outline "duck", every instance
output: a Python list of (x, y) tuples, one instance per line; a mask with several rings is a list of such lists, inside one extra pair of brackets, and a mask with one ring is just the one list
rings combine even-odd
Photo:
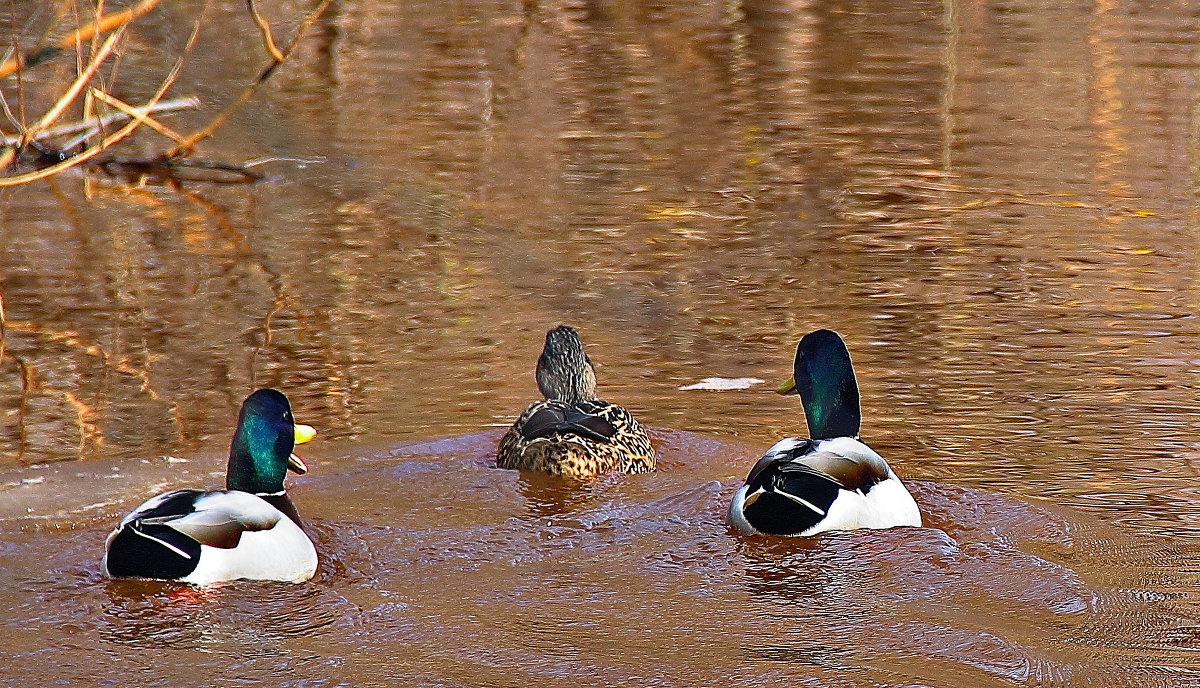
[(295, 445), (310, 441), (317, 433), (311, 426), (295, 423), (287, 395), (275, 389), (261, 388), (249, 395), (242, 403), (229, 453), (225, 490), (184, 489), (167, 492), (149, 499), (123, 518), (107, 538), (100, 569), (109, 577), (173, 580), (200, 586), (239, 579), (267, 580), (297, 583), (309, 580), (317, 569), (317, 553), (283, 484), (287, 471), (305, 474), (308, 466), (292, 452)]
[(597, 398), (597, 382), (593, 364), (585, 352), (577, 330), (567, 325), (560, 325), (547, 332), (543, 350), (537, 361), (535, 375), (538, 387), (545, 399), (530, 404), (501, 439), (497, 454), (497, 465), (502, 468), (532, 470), (577, 479), (588, 479), (610, 472), (638, 473), (651, 472), (655, 467), (656, 457), (647, 433), (627, 409)]
[(781, 393), (799, 392), (811, 438), (795, 437), (780, 440), (757, 461), (734, 496), (727, 512), (727, 524), (748, 535), (767, 534), (805, 537), (836, 530), (875, 529), (922, 525), (921, 513), (914, 499), (887, 462), (859, 438), (861, 419), (858, 388), (849, 352), (841, 336), (827, 328), (808, 333), (798, 343), (792, 378), (776, 389)]

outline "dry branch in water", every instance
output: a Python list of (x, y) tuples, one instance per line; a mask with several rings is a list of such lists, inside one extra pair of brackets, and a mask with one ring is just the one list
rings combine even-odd
[[(119, 59), (121, 42), (135, 29), (134, 24), (153, 10), (161, 0), (142, 0), (123, 10), (103, 14), (103, 0), (98, 0), (92, 18), (45, 45), (33, 40), (35, 47), (23, 53), (14, 27), (11, 55), (0, 64), (0, 81), (15, 77), (18, 119), (0, 90), (2, 112), (19, 131), (15, 134), (0, 133), (0, 188), (39, 180), (80, 165), (131, 181), (153, 180), (168, 184), (192, 181), (243, 183), (263, 179), (263, 173), (251, 169), (253, 165), (191, 159), (197, 143), (212, 135), (264, 85), (293, 52), (303, 35), (333, 2), (321, 0), (304, 17), (291, 40), (281, 50), (275, 42), (269, 25), (259, 12), (254, 0), (247, 0), (248, 11), (270, 60), (230, 104), (192, 133), (180, 133), (161, 122), (158, 116), (200, 106), (194, 98), (162, 99), (175, 82), (195, 44), (209, 3), (203, 5), (185, 48), (151, 98), (136, 106), (113, 95), (112, 85), (99, 82), (102, 67)], [(25, 125), (27, 102), (24, 72), (47, 62), (73, 48), (78, 59), (77, 76), (61, 89), (59, 97), (32, 125)], [(169, 140), (173, 146), (154, 157), (118, 157), (109, 150), (143, 126)], [(72, 110), (79, 112), (79, 120), (63, 124), (58, 123)], [(18, 21), (10, 8), (10, 22), (16, 28)], [(91, 50), (84, 49), (84, 42), (91, 40)]]
[[(117, 28), (123, 28), (150, 11), (158, 4), (160, 0), (143, 0), (132, 7), (103, 16), (99, 16), (96, 20), (82, 25), (53, 43), (51, 46), (37, 47), (24, 56), (15, 53), (0, 65), (0, 79), (46, 61), (60, 53), (72, 50), (86, 41)], [(15, 22), (16, 17), (9, 17)]]
[(6, 333), (6, 319), (3, 300), (3, 295), (0, 291), (0, 365), (2, 365), (3, 361), (6, 343), (5, 341)]
[[(209, 123), (166, 154), (169, 159), (190, 153), (196, 144), (213, 133), (252, 97), (259, 87), (266, 83), (279, 67), (291, 54), (304, 34), (332, 3), (332, 0), (321, 0), (317, 6), (309, 13), (301, 23), (292, 39), (281, 54), (274, 44), (268, 28), (263, 30), (265, 46), (269, 53), (278, 53), (279, 57), (274, 59), (263, 69), (255, 80), (245, 87), (239, 97)], [(250, 2), (252, 13), (260, 27), (266, 26), (257, 13), (252, 2)]]
[[(129, 111), (117, 111), (95, 118), (50, 127), (34, 136), (34, 141), (51, 140), (63, 137), (71, 136), (67, 143), (61, 145), (61, 149), (70, 149), (114, 125), (122, 124), (137, 116)], [(167, 113), (187, 109), (194, 110), (200, 108), (200, 101), (193, 97), (188, 97), (159, 102), (148, 114)], [(0, 145), (12, 147), (21, 141), (22, 135), (13, 135), (0, 138)], [(141, 108), (133, 108), (133, 112), (142, 112)]]

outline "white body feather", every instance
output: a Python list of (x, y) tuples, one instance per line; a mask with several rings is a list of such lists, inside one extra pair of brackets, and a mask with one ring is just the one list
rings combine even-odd
[(243, 523), (265, 525), (273, 521), (274, 525), (266, 529), (243, 532), (238, 547), (227, 549), (202, 545), (199, 566), (181, 581), (195, 584), (202, 584), (235, 579), (273, 580), (289, 582), (302, 582), (314, 576), (317, 565), (317, 557), (314, 545), (300, 527), (284, 514), (259, 497), (245, 492), (229, 491), (208, 493), (196, 502), (197, 514), (202, 510), (219, 510), (235, 517)]
[(728, 524), (744, 533), (751, 535), (763, 534), (751, 524), (745, 517), (744, 512), (745, 502), (748, 495), (749, 486), (744, 484), (735, 492), (726, 515), (726, 520)]
[[(195, 569), (180, 581), (202, 585), (222, 581), (240, 579), (273, 580), (289, 582), (303, 582), (312, 577), (317, 567), (317, 555), (312, 542), (298, 525), (277, 509), (256, 495), (238, 491), (215, 491), (201, 494), (192, 504), (196, 511), (162, 523), (186, 534), (190, 524), (203, 524), (224, 521), (235, 521), (246, 527), (236, 548), (221, 548), (202, 544), (198, 563)], [(148, 500), (124, 518), (106, 541), (106, 551), (118, 532), (132, 522), (152, 515), (173, 493), (167, 493)], [(107, 553), (100, 567), (107, 574)]]
[(244, 533), (238, 546), (230, 550), (203, 545), (201, 549), (200, 562), (195, 571), (180, 580), (199, 585), (234, 579), (270, 580), (299, 583), (311, 579), (317, 569), (317, 556), (313, 544), (297, 525), (285, 516), (270, 530)]
[[(882, 529), (903, 526), (921, 527), (922, 521), (918, 506), (903, 484), (881, 456), (857, 438), (841, 437), (817, 441), (813, 451), (833, 453), (857, 461), (882, 464), (886, 469), (888, 477), (865, 493), (842, 489), (817, 524), (796, 536), (810, 536), (831, 530)], [(745, 518), (743, 511), (750, 486), (744, 485), (735, 493), (727, 514), (729, 524), (748, 534), (761, 534)], [(785, 455), (805, 445), (806, 439), (788, 438), (778, 442), (768, 450), (764, 456)], [(792, 499), (820, 514), (821, 509), (793, 496)], [(792, 460), (803, 463), (803, 455)]]
[(876, 485), (865, 495), (855, 491), (840, 490), (836, 499), (831, 505), (825, 518), (814, 527), (800, 534), (806, 536), (832, 530), (881, 529), (903, 526), (920, 527), (922, 523), (920, 513), (915, 501), (897, 476), (892, 474), (888, 479)]

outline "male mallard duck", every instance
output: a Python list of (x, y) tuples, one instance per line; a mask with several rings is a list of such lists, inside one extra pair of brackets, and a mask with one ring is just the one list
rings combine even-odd
[(501, 441), (498, 450), (498, 465), (503, 468), (531, 469), (576, 478), (589, 478), (608, 471), (639, 473), (651, 471), (655, 465), (655, 457), (648, 435), (627, 409), (596, 398), (596, 379), (594, 369), (575, 330), (563, 324), (547, 332), (544, 348), (537, 362), (536, 373), (537, 384), (545, 399), (529, 405)]
[(911, 495), (882, 457), (858, 439), (860, 424), (859, 394), (848, 350), (837, 332), (821, 329), (801, 338), (794, 362), (794, 377), (778, 389), (782, 393), (799, 390), (812, 439), (790, 438), (779, 441), (754, 465), (744, 484), (734, 496), (728, 512), (729, 524), (748, 534), (770, 534), (808, 536), (826, 531), (922, 525), (919, 509)]
[(241, 407), (227, 467), (227, 490), (175, 490), (152, 498), (127, 515), (108, 537), (101, 569), (110, 576), (177, 580), (198, 585), (241, 578), (301, 582), (312, 577), (318, 565), (315, 548), (301, 527), (299, 517), (282, 484), (288, 469), (304, 474), (308, 467), (292, 453), (293, 445), (309, 441), (315, 434), (314, 428), (294, 423), (288, 397), (274, 389), (260, 389), (251, 394)]

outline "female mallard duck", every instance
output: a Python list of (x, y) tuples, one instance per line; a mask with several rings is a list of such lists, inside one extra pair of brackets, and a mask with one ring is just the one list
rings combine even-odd
[(227, 491), (174, 490), (152, 498), (127, 515), (108, 537), (101, 569), (110, 576), (177, 580), (198, 585), (241, 578), (301, 582), (312, 577), (318, 565), (315, 548), (302, 529), (299, 517), (282, 484), (288, 469), (304, 474), (308, 468), (292, 451), (294, 445), (310, 440), (316, 433), (311, 427), (294, 423), (289, 402), (285, 394), (273, 389), (259, 389), (248, 397), (241, 407), (227, 467)]
[(544, 348), (537, 362), (536, 374), (537, 384), (545, 399), (529, 405), (501, 441), (498, 450), (498, 465), (503, 468), (529, 469), (576, 478), (590, 478), (609, 471), (636, 473), (649, 472), (655, 468), (655, 456), (647, 433), (626, 409), (596, 398), (596, 379), (594, 369), (575, 330), (564, 324), (547, 332)]
[(848, 350), (838, 334), (823, 328), (800, 339), (794, 363), (794, 377), (778, 390), (783, 394), (798, 388), (812, 439), (790, 438), (779, 441), (755, 464), (742, 487), (735, 494), (727, 515), (729, 524), (746, 533), (809, 536), (825, 531), (921, 525), (921, 515), (913, 498), (882, 457), (857, 438), (860, 426), (859, 394)]

